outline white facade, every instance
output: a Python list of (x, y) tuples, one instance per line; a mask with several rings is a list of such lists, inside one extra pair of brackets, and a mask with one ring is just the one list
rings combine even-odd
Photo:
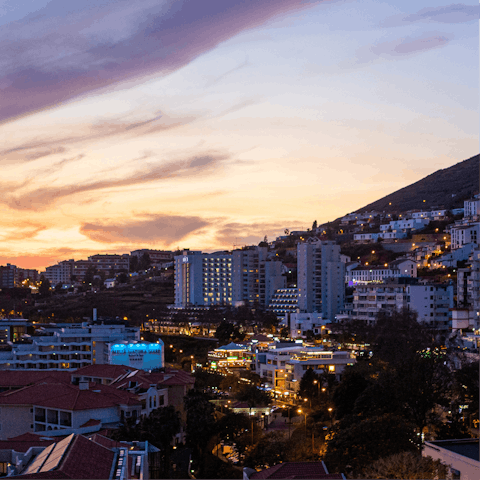
[(47, 267), (43, 274), (45, 278), (49, 280), (53, 287), (59, 283), (70, 283), (74, 265), (74, 260), (65, 260), (53, 266)]
[(472, 243), (478, 245), (480, 238), (480, 222), (476, 222), (463, 225), (456, 225), (452, 227), (450, 231), (451, 237), (451, 246), (452, 250), (460, 248), (468, 244)]
[(106, 363), (105, 354), (108, 343), (125, 340), (140, 340), (139, 328), (128, 328), (123, 325), (92, 325), (84, 324), (61, 328), (53, 332), (53, 335), (34, 336), (32, 344), (13, 344), (11, 352), (2, 352), (0, 359), (0, 369), (17, 370), (55, 370), (76, 369), (96, 363)]
[(300, 312), (307, 313), (321, 313), (324, 318), (334, 322), (335, 314), (343, 310), (345, 298), (345, 266), (340, 257), (340, 246), (330, 241), (316, 241), (297, 244), (297, 285), (299, 293), (298, 301)]
[(474, 439), (470, 438), (469, 439), (453, 440), (439, 440), (425, 443), (422, 453), (423, 456), (428, 456), (435, 460), (439, 460), (450, 467), (450, 471), (447, 478), (457, 478), (461, 480), (477, 480), (480, 476), (480, 462), (478, 458), (478, 438)]
[(390, 232), (403, 231), (420, 230), (430, 223), (430, 219), (428, 218), (417, 218), (398, 220), (391, 220), (388, 224), (384, 224), (380, 225), (380, 230), (383, 232), (392, 231)]
[(306, 336), (307, 331), (311, 330), (313, 333), (316, 329), (320, 328), (320, 329), (326, 325), (327, 321), (322, 319), (322, 313), (293, 313), (283, 320), (282, 325), (288, 326), (289, 330), (290, 338), (294, 339), (304, 337)]
[(446, 210), (444, 209), (433, 209), (435, 210), (424, 211), (412, 212), (410, 216), (414, 219), (424, 219), (437, 220), (443, 218), (446, 214)]
[(472, 217), (480, 214), (480, 197), (478, 194), (475, 198), (464, 201), (464, 217)]
[[(355, 355), (351, 352), (335, 350), (325, 350), (321, 347), (306, 347), (292, 355), (286, 364), (285, 391), (291, 396), (298, 393), (300, 381), (307, 370), (310, 368), (317, 374), (327, 373), (335, 375), (339, 381), (346, 366), (355, 364)], [(317, 388), (321, 388), (320, 383)]]
[(375, 323), (377, 314), (382, 310), (401, 310), (407, 306), (407, 285), (391, 283), (385, 284), (371, 284), (363, 286), (360, 285), (356, 287), (354, 292), (353, 307), (351, 314), (353, 319), (363, 320), (371, 324)]
[(380, 283), (385, 281), (389, 278), (408, 277), (417, 277), (417, 265), (414, 261), (405, 258), (403, 259), (399, 259), (387, 265), (381, 266), (361, 266), (354, 262), (346, 267), (345, 281), (348, 285), (353, 286), (358, 284), (375, 283)]
[(424, 323), (441, 330), (448, 330), (450, 325), (451, 318), (450, 311), (454, 305), (454, 289), (453, 285), (407, 285), (408, 305), (411, 310), (417, 312), (418, 316), (418, 321)]

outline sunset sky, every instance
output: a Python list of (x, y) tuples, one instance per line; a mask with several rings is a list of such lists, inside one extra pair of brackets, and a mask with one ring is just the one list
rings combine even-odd
[(211, 251), (260, 242), (266, 234), (271, 240), (286, 228), (299, 229), (334, 219), (479, 152), (478, 79), (478, 3), (450, 4), (436, 1), (193, 0), (0, 0), (0, 263), (40, 269), (67, 258), (83, 259), (95, 253), (126, 253), (138, 248), (174, 249), (178, 247)]

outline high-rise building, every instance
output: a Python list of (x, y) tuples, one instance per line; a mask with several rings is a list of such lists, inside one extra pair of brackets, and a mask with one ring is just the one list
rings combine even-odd
[(15, 284), (15, 278), (17, 267), (8, 263), (6, 266), (0, 266), (0, 288), (14, 288)]
[(210, 254), (203, 253), (199, 251), (184, 251), (183, 255), (179, 255), (174, 258), (175, 276), (175, 307), (182, 308), (193, 306), (232, 305), (233, 301), (232, 274), (232, 258), (231, 254), (223, 252), (218, 252)]
[(335, 314), (343, 310), (345, 295), (345, 264), (341, 261), (340, 246), (331, 241), (321, 241), (317, 239), (311, 239), (297, 245), (297, 275), (298, 301), (300, 312), (305, 313), (321, 312), (324, 318), (334, 322)]
[(232, 258), (233, 270), (232, 274), (233, 288), (233, 298), (234, 304), (243, 304), (249, 306), (254, 306), (267, 307), (276, 290), (286, 287), (286, 279), (282, 274), (282, 262), (268, 259), (268, 247), (252, 246), (232, 251)]

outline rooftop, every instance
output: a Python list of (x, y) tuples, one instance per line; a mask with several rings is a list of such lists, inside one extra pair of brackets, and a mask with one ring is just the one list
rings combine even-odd
[(479, 461), (480, 457), (479, 446), (479, 438), (467, 438), (469, 439), (449, 440), (442, 440), (427, 442), (430, 444), (450, 451), (477, 461)]

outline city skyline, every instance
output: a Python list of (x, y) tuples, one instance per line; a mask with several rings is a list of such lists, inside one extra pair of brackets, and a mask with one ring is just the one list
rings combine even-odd
[(1, 195), (0, 265), (9, 262), (25, 268), (44, 268), (66, 258), (80, 259), (99, 252), (124, 253), (140, 248), (165, 249), (187, 248), (211, 251), (252, 243), (283, 233), (284, 228), (301, 229), (332, 220), (433, 173), (478, 153), (478, 5), (399, 2), (305, 1), (296, 0), (256, 1), (183, 1), (97, 1), (67, 2), (39, 0), (0, 3), (2, 56), (0, 80)]

